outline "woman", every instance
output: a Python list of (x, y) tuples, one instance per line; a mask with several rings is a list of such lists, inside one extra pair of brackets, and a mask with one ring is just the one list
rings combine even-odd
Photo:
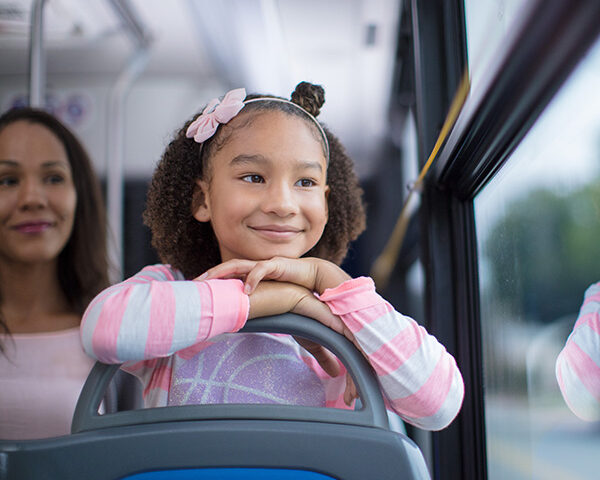
[(9, 439), (41, 438), (68, 434), (76, 401), (93, 362), (82, 350), (79, 334), (79, 325), (82, 313), (91, 299), (108, 285), (105, 214), (100, 188), (87, 153), (79, 141), (63, 124), (50, 114), (39, 110), (26, 108), (8, 111), (0, 118), (0, 386), (0, 438)]

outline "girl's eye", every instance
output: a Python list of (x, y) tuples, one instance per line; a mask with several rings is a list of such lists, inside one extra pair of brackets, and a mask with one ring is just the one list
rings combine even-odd
[(313, 180), (305, 178), (298, 180), (299, 181), (295, 184), (301, 187), (311, 187), (316, 185), (316, 184)]
[(18, 181), (17, 177), (10, 176), (6, 176), (1, 178), (0, 179), (0, 186), (5, 187), (14, 186), (18, 184)]
[(242, 176), (242, 180), (243, 180), (250, 183), (264, 183), (264, 180), (262, 176), (255, 174), (251, 174), (243, 177)]

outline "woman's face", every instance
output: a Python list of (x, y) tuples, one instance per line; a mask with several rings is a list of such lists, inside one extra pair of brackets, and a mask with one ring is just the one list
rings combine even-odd
[(209, 161), (209, 182), (199, 181), (199, 185), (204, 193), (204, 203), (193, 213), (196, 219), (203, 222), (210, 221), (218, 242), (223, 262), (233, 258), (259, 260), (280, 256), (297, 258), (309, 251), (319, 240), (324, 230), (328, 217), (327, 194), (329, 189), (326, 182), (327, 164), (321, 144), (304, 120), (277, 111), (256, 115), (250, 122), (244, 123), (245, 119), (237, 117), (230, 122), (235, 131)]
[(72, 232), (77, 198), (70, 163), (62, 142), (47, 128), (39, 124), (26, 121), (17, 121), (0, 130), (0, 262), (4, 264), (19, 263), (29, 264), (54, 262), (65, 246)]

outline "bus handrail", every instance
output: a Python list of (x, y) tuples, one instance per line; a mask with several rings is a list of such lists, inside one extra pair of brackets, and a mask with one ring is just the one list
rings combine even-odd
[(390, 430), (387, 413), (379, 386), (370, 366), (364, 357), (349, 340), (315, 320), (296, 314), (288, 313), (283, 315), (271, 316), (250, 320), (240, 332), (253, 333), (264, 332), (290, 334), (320, 343), (336, 355), (344, 364), (355, 381), (360, 400), (360, 407), (354, 410), (287, 405), (259, 404), (242, 405), (238, 404), (187, 405), (183, 406), (149, 408), (99, 415), (98, 411), (105, 391), (120, 365), (107, 365), (97, 361), (84, 385), (75, 410), (72, 425), (72, 433), (121, 426), (178, 421), (228, 419), (257, 419), (310, 421), (368, 426)]

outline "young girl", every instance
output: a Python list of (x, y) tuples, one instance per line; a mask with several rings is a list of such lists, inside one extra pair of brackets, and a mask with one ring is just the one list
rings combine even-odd
[(463, 396), (463, 380), (453, 358), (424, 328), (399, 313), (376, 293), (371, 278), (350, 278), (339, 266), (350, 243), (364, 228), (364, 212), (358, 182), (349, 159), (337, 139), (315, 119), (324, 101), (323, 88), (303, 82), (298, 85), (290, 101), (275, 97), (253, 95), (246, 97), (244, 89), (232, 90), (221, 100), (212, 100), (197, 119), (186, 123), (166, 150), (150, 185), (145, 221), (152, 230), (154, 246), (165, 264), (147, 267), (133, 277), (102, 292), (88, 307), (82, 323), (82, 337), (86, 352), (105, 363), (120, 363), (143, 380), (147, 406), (199, 403), (279, 403), (348, 408), (355, 394), (352, 383), (345, 380), (343, 367), (314, 344), (301, 340), (303, 347), (286, 335), (236, 333), (248, 319), (291, 311), (315, 318), (348, 337), (362, 351), (376, 372), (389, 407), (407, 421), (424, 429), (441, 429), (448, 425), (459, 412)]

